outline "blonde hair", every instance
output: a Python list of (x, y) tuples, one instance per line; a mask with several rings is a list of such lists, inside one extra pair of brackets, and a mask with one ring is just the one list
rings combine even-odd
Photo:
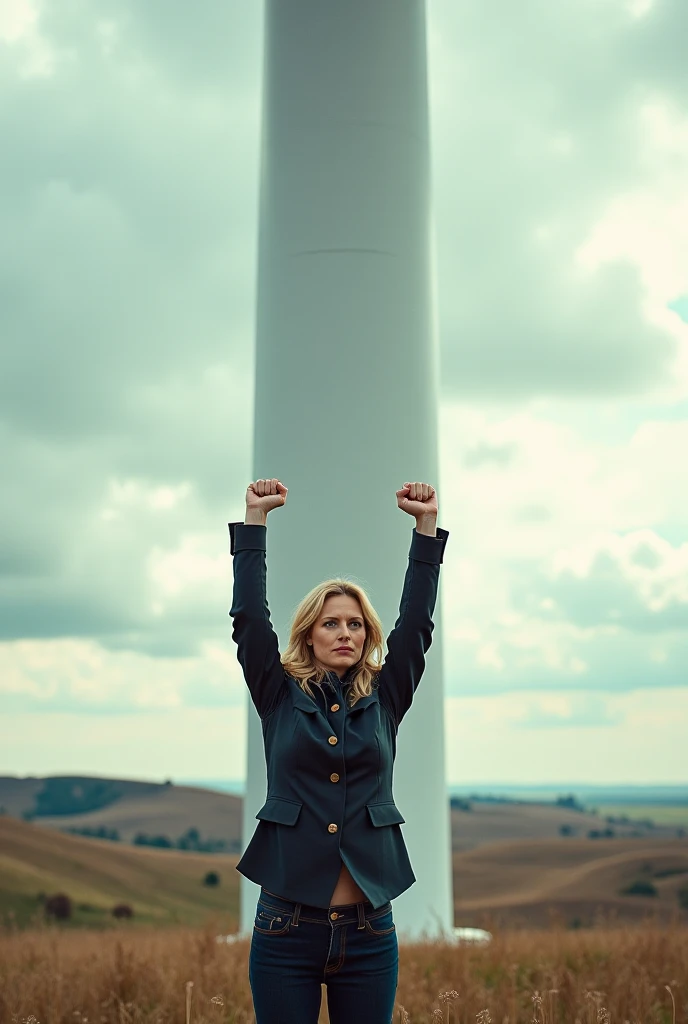
[(312, 649), (307, 643), (307, 634), (320, 616), (327, 597), (345, 595), (359, 601), (366, 630), (366, 634), (361, 657), (353, 669), (349, 694), (350, 706), (354, 705), (360, 698), (372, 694), (373, 682), (380, 669), (384, 640), (381, 622), (362, 587), (344, 578), (334, 578), (320, 583), (309, 592), (298, 605), (292, 622), (289, 643), (281, 658), (285, 671), (295, 679), (303, 690), (313, 697), (312, 683), (320, 685), (326, 674), (325, 670), (315, 664)]

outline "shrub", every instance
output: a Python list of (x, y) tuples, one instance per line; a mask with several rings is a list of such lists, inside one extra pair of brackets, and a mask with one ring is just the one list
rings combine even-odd
[(620, 890), (621, 894), (636, 895), (653, 897), (658, 895), (657, 889), (652, 882), (646, 879), (640, 879), (635, 881), (630, 885), (624, 889)]
[(470, 800), (456, 797), (452, 797), (450, 800), (450, 805), (452, 809), (468, 812), (472, 811), (473, 808)]
[(62, 892), (49, 897), (45, 900), (44, 909), (46, 915), (57, 920), (67, 920), (71, 918), (72, 910), (72, 906), (70, 897)]
[(578, 801), (574, 794), (570, 794), (566, 796), (560, 796), (556, 798), (555, 805), (561, 807), (565, 807), (575, 811), (581, 812), (585, 812), (585, 806)]
[(681, 888), (678, 892), (678, 896), (679, 904), (682, 909), (688, 910), (688, 886)]
[(136, 845), (141, 845), (165, 848), (172, 848), (174, 845), (172, 841), (166, 836), (161, 835), (157, 836), (150, 836), (144, 833), (140, 832), (135, 835), (133, 842)]
[(218, 886), (220, 883), (220, 877), (218, 873), (214, 871), (209, 871), (205, 876), (203, 882), (204, 886)]
[(118, 904), (113, 907), (111, 912), (112, 916), (118, 919), (129, 919), (133, 917), (134, 911), (130, 905), (122, 903), (123, 904)]

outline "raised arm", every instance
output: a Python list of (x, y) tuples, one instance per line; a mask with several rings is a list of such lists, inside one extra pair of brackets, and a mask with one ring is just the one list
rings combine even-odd
[(381, 703), (387, 708), (398, 726), (411, 704), (425, 667), (425, 655), (431, 644), (434, 625), (432, 619), (439, 587), (439, 570), (449, 532), (436, 527), (438, 510), (436, 493), (430, 484), (406, 484), (397, 494), (398, 506), (416, 519), (397, 621), (387, 640), (387, 654), (379, 674), (379, 694)]
[(267, 717), (284, 696), (284, 672), (281, 664), (277, 637), (272, 627), (267, 603), (266, 526), (268, 511), (286, 503), (287, 489), (277, 480), (260, 480), (249, 485), (246, 496), (246, 513), (244, 523), (228, 523), (230, 535), (230, 551), (233, 556), (234, 585), (232, 606), (229, 613), (233, 620), (233, 639), (237, 644), (237, 653), (252, 700), (261, 718)]

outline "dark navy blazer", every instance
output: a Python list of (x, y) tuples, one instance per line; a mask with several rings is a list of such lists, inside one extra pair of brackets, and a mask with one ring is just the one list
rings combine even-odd
[(341, 682), (334, 671), (328, 674), (321, 688), (310, 683), (317, 697), (311, 698), (283, 668), (268, 610), (266, 592), (266, 526), (233, 523), (229, 525), (234, 574), (233, 602), (230, 611), (238, 656), (252, 699), (261, 719), (267, 767), (267, 800), (257, 815), (258, 825), (237, 867), (241, 873), (280, 897), (327, 909), (343, 863), (376, 909), (410, 887), (415, 880), (400, 827), (404, 820), (394, 803), (392, 784), (398, 726), (411, 704), (425, 666), (425, 655), (431, 643), (439, 574), (448, 532), (438, 528), (436, 538), (421, 534), (414, 529), (397, 621), (387, 640), (387, 655), (374, 681), (373, 692), (349, 707), (346, 697), (351, 669)]

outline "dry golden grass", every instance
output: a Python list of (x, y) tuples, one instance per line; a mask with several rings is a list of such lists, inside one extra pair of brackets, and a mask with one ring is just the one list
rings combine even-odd
[[(394, 1024), (417, 1024), (436, 1021), (448, 1024), (533, 1024), (677, 1024), (688, 1020), (688, 929), (675, 925), (661, 928), (507, 931), (496, 934), (490, 946), (482, 948), (431, 943), (400, 946), (400, 976)], [(36, 1020), (42, 1024), (221, 1024), (248, 1024), (254, 1020), (247, 976), (248, 939), (229, 945), (216, 943), (214, 926), (165, 930), (119, 928), (100, 933), (60, 929), (53, 926), (27, 931), (6, 931), (0, 935), (0, 1022), (7, 1024)]]

